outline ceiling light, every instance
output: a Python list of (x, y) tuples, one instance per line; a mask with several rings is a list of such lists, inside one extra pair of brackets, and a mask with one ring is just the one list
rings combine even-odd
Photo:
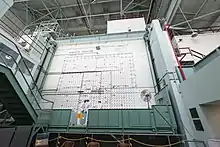
[(12, 57), (8, 55), (5, 55), (5, 58), (8, 60), (10, 60)]
[(198, 33), (197, 32), (193, 32), (191, 35), (192, 38), (194, 38), (198, 36)]

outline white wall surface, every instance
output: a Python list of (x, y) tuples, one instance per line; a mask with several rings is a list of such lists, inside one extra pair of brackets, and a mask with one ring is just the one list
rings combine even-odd
[[(220, 39), (220, 33), (207, 33), (205, 34), (199, 34), (197, 37), (193, 38), (192, 39), (191, 35), (187, 35), (175, 36), (175, 38), (178, 44), (179, 48), (189, 47), (193, 50), (197, 51), (205, 55), (209, 54), (212, 51), (220, 45), (219, 37)], [(192, 56), (188, 55), (183, 59), (187, 60), (185, 59), (195, 60), (196, 62), (200, 60), (199, 59), (195, 57), (190, 57)], [(182, 39), (182, 41), (179, 41), (179, 39)]]
[[(184, 102), (179, 91), (179, 80), (175, 80), (172, 78), (176, 75), (175, 71), (175, 67), (178, 65), (170, 42), (168, 36), (168, 34), (161, 29), (161, 26), (158, 20), (153, 20), (151, 24), (152, 29), (149, 34), (150, 42), (152, 50), (152, 53), (154, 57), (154, 64), (155, 62), (157, 72), (160, 79), (162, 78), (161, 83), (165, 83), (168, 85), (167, 88), (171, 97), (170, 99), (174, 108), (176, 111), (176, 120), (179, 121), (179, 124), (183, 122), (184, 128), (182, 126), (182, 132), (185, 132), (188, 140), (192, 140), (193, 138), (191, 134), (192, 134), (193, 131), (191, 122), (190, 124), (190, 119), (188, 116), (187, 110), (183, 103), (185, 103)], [(169, 73), (174, 73), (173, 75), (171, 74), (166, 74)]]
[(219, 128), (220, 120), (220, 105), (218, 104), (209, 104), (205, 105), (200, 108), (202, 108), (202, 112), (203, 111), (208, 123), (211, 127), (212, 131), (214, 132), (215, 136), (212, 137), (217, 138), (219, 138), (220, 136), (220, 126)]
[(130, 32), (128, 31), (130, 28), (131, 32), (140, 31), (144, 31), (146, 26), (145, 23), (145, 22), (144, 18), (136, 18), (132, 19), (126, 19), (118, 20), (108, 21), (107, 24), (107, 34), (116, 33)]
[(0, 18), (4, 15), (9, 8), (13, 5), (13, 0), (1, 0), (0, 3)]
[[(62, 41), (58, 43), (58, 48), (52, 61), (43, 89), (43, 94), (45, 98), (55, 101), (54, 109), (72, 109), (76, 111), (79, 109), (83, 100), (88, 99), (92, 101), (91, 108), (96, 108), (98, 100), (102, 101), (103, 108), (111, 109), (124, 108), (147, 108), (147, 103), (142, 100), (140, 96), (142, 90), (147, 89), (150, 91), (153, 98), (154, 91), (152, 79), (148, 62), (144, 40), (134, 40), (127, 41), (118, 41), (110, 42), (112, 41), (89, 43), (70, 43), (62, 44)], [(93, 90), (98, 90), (102, 91), (101, 95)], [(96, 46), (100, 46), (100, 50), (96, 50)], [(85, 94), (79, 94), (79, 91), (83, 91)], [(153, 99), (150, 104), (154, 104)]]
[[(220, 85), (220, 81), (219, 74), (220, 76), (220, 71), (218, 67), (220, 62), (220, 57), (218, 57), (195, 73), (195, 74), (191, 75), (187, 80), (183, 81), (180, 85), (180, 90), (182, 94), (182, 99), (188, 112), (190, 108), (197, 108), (198, 113), (204, 128), (204, 131), (196, 131), (194, 128), (194, 134), (197, 138), (195, 139), (206, 140), (218, 137), (220, 137), (219, 135), (219, 109), (215, 107), (211, 108), (210, 107), (212, 106), (206, 107), (205, 108), (206, 105), (211, 103), (215, 104), (216, 102), (220, 100), (220, 96), (219, 98), (220, 93), (219, 89)], [(218, 126), (214, 127), (213, 125), (217, 122)], [(214, 115), (216, 112), (216, 116)], [(191, 117), (189, 113), (190, 119)], [(192, 119), (191, 122), (192, 124)]]

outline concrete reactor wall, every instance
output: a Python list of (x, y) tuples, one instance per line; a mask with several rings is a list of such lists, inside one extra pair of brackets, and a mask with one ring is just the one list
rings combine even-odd
[[(120, 108), (124, 109), (129, 108), (147, 108), (148, 106), (147, 100), (142, 98), (141, 94), (144, 90), (149, 94), (151, 98), (154, 96), (154, 89), (146, 51), (146, 48), (142, 32), (141, 37), (130, 40), (115, 37), (118, 40), (108, 40), (101, 42), (92, 37), (85, 41), (77, 42), (77, 39), (73, 41), (71, 40), (58, 41), (58, 48), (53, 59), (42, 91), (45, 98), (55, 102), (54, 109), (72, 109), (75, 111), (80, 111), (85, 101), (88, 101), (90, 109), (116, 109)], [(150, 104), (154, 104), (153, 100), (148, 103)]]

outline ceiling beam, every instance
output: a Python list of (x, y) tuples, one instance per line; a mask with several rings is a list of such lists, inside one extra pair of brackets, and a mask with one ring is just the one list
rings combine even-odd
[(220, 10), (216, 10), (216, 11), (211, 12), (197, 17), (192, 19), (190, 19), (186, 21), (180, 22), (176, 24), (172, 25), (172, 27), (174, 27), (188, 23), (193, 21), (201, 19), (214, 14), (219, 13), (220, 13)]
[(171, 0), (170, 4), (169, 5), (169, 9), (168, 7), (167, 11), (165, 15), (165, 18), (168, 24), (171, 24), (172, 21), (180, 5), (182, 1), (183, 0)]
[[(139, 3), (132, 2), (131, 6), (132, 4), (133, 6), (133, 8), (132, 9), (137, 6), (140, 6), (146, 8), (150, 8), (146, 5), (142, 3), (144, 3), (148, 1), (148, 0), (144, 1), (143, 1)], [(128, 3), (129, 4), (131, 2), (123, 0), (123, 3)], [(130, 9), (129, 7), (128, 9)], [(127, 9), (127, 8), (126, 7), (126, 9)]]
[(43, 1), (44, 0), (41, 0), (42, 3), (52, 18), (55, 19), (54, 17), (46, 5)]
[(196, 13), (193, 18), (197, 17), (206, 3), (208, 2), (208, 0), (204, 0), (202, 4)]
[[(28, 26), (32, 26), (30, 25), (34, 24), (39, 21), (50, 15), (50, 13), (46, 14), (43, 16), (35, 20), (28, 25)], [(51, 14), (58, 11), (60, 10), (53, 10), (52, 12), (51, 10)]]
[[(96, 1), (91, 3), (91, 5), (96, 4), (107, 3), (112, 2), (116, 2), (121, 0), (102, 0), (100, 1)], [(61, 9), (74, 7), (78, 7), (78, 4), (74, 4), (70, 5), (60, 6)], [(47, 9), (52, 10), (53, 9), (57, 9), (57, 7), (50, 7)], [(39, 11), (43, 11), (48, 10), (46, 9), (38, 9)], [(87, 5), (87, 3), (84, 3), (79, 5), (83, 6), (81, 5)]]
[[(149, 1), (149, 0), (145, 0), (139, 3), (134, 3), (134, 2), (132, 4), (134, 4), (134, 6), (129, 8), (129, 9), (127, 9), (127, 11), (131, 10), (137, 7), (137, 6), (143, 6), (144, 7), (143, 5), (144, 5), (145, 2)], [(146, 7), (146, 6), (145, 6)], [(149, 7), (148, 8), (149, 8)]]
[[(85, 26), (81, 26), (83, 27), (74, 27), (65, 29), (65, 31), (70, 32), (74, 32), (74, 33), (83, 31), (87, 31), (89, 29)], [(94, 26), (95, 30), (93, 31), (98, 30), (103, 30), (107, 28), (107, 25), (105, 24), (101, 25), (96, 25)]]
[(123, 10), (124, 12), (134, 1), (135, 0), (131, 0), (128, 4)]
[[(105, 16), (114, 15), (121, 14), (121, 12), (111, 12), (113, 13), (108, 13), (96, 14), (88, 15), (89, 18), (90, 17), (96, 17)], [(63, 20), (74, 20), (84, 18), (86, 18), (87, 16), (83, 15), (85, 16), (78, 16), (66, 18), (57, 18), (56, 20), (60, 21)], [(143, 12), (147, 12), (150, 10), (148, 9), (143, 9), (145, 10), (141, 10), (129, 11), (125, 11), (124, 14), (137, 13)]]

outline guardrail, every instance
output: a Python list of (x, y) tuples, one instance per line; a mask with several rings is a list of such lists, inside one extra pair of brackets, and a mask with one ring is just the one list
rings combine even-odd
[[(15, 60), (14, 57), (9, 54), (8, 53), (1, 50), (0, 51), (0, 59), (2, 59), (2, 64), (10, 69), (11, 69), (12, 72), (17, 79), (23, 90), (29, 100), (29, 101), (36, 111), (37, 110), (50, 110), (53, 108), (54, 102), (43, 98), (35, 81), (24, 59), (21, 53), (21, 52), (16, 44), (4, 35), (1, 32), (0, 35), (13, 44), (17, 50), (18, 54), (21, 59), (18, 61)], [(19, 66), (20, 62), (22, 62), (24, 66), (24, 67)], [(26, 87), (28, 91), (26, 93), (25, 89)], [(13, 62), (13, 66), (11, 66), (12, 63), (11, 62)], [(9, 65), (9, 60), (10, 62), (10, 66)], [(24, 71), (25, 69), (25, 73), (24, 75)], [(21, 85), (24, 84), (26, 85)]]

